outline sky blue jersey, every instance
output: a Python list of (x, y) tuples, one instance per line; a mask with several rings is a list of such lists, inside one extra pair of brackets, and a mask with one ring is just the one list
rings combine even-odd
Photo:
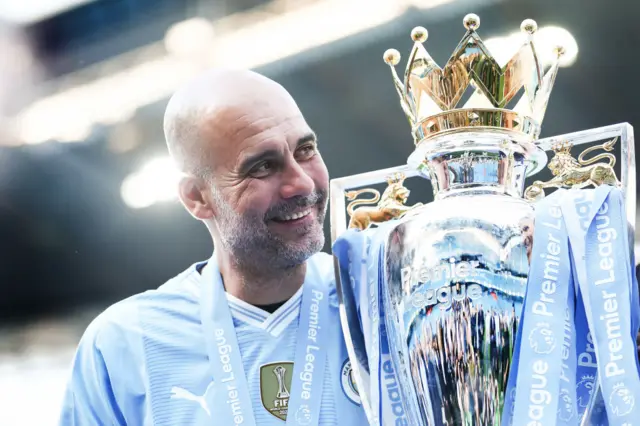
[[(228, 401), (228, 394), (219, 389), (210, 368), (206, 339), (201, 320), (201, 293), (203, 282), (200, 263), (192, 266), (160, 287), (131, 297), (109, 307), (88, 326), (78, 346), (64, 400), (59, 424), (65, 426), (78, 425), (140, 425), (217, 425), (216, 415)], [(288, 414), (297, 408), (288, 406), (292, 380), (298, 326), (303, 288), (275, 312), (269, 313), (225, 293), (231, 314), (244, 369), (256, 424), (284, 426)], [(319, 418), (319, 425), (367, 425), (366, 418), (361, 405), (341, 331), (331, 256), (319, 252), (309, 260), (320, 273), (314, 278), (328, 290), (330, 313), (321, 326), (331, 329), (324, 371)]]

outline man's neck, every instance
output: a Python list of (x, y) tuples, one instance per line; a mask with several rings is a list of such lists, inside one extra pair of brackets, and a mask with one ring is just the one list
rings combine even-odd
[(235, 263), (230, 261), (228, 257), (218, 253), (217, 260), (226, 292), (252, 305), (267, 305), (282, 302), (291, 298), (303, 284), (306, 272), (306, 264), (285, 270), (266, 267), (254, 268), (241, 268)]

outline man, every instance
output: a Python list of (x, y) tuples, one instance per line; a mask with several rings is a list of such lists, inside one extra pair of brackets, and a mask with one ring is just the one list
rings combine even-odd
[(319, 252), (324, 243), (322, 225), (327, 208), (328, 172), (318, 150), (316, 137), (289, 94), (280, 85), (256, 73), (245, 71), (215, 70), (196, 78), (172, 97), (166, 109), (164, 127), (169, 151), (184, 175), (179, 185), (179, 198), (192, 216), (206, 224), (216, 249), (209, 261), (197, 263), (157, 289), (118, 302), (96, 318), (83, 335), (75, 358), (61, 418), (61, 425), (278, 425), (289, 424), (312, 425), (367, 424), (354, 384), (340, 328), (330, 255)]

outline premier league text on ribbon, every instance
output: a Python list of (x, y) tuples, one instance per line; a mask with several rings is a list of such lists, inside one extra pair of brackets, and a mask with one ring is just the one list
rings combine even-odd
[(318, 331), (321, 327), (319, 325), (320, 318), (319, 317), (319, 305), (324, 296), (323, 292), (316, 290), (312, 290), (312, 294), (313, 296), (310, 307), (309, 324), (307, 335), (307, 342), (304, 369), (300, 374), (300, 379), (302, 383), (301, 399), (306, 400), (310, 400), (312, 396), (311, 393), (312, 384), (315, 367), (316, 353), (321, 349), (317, 344), (317, 337)]
[(569, 374), (571, 373), (567, 362), (571, 354), (570, 351), (571, 347), (572, 333), (572, 324), (573, 320), (570, 309), (565, 309), (564, 326), (563, 340), (562, 347), (562, 365), (560, 378), (567, 383), (571, 383), (570, 382)]
[[(534, 298), (531, 307), (531, 316), (526, 319), (531, 324), (535, 324), (528, 337), (534, 354), (530, 359), (532, 364), (522, 369), (522, 373), (530, 375), (529, 402), (527, 413), (529, 422), (527, 426), (543, 426), (541, 420), (551, 413), (545, 412), (554, 401), (552, 396), (554, 392), (549, 382), (554, 382), (550, 376), (550, 365), (547, 359), (549, 354), (554, 350), (556, 343), (553, 323), (559, 320), (566, 324), (565, 319), (555, 318), (560, 306), (561, 312), (566, 312), (564, 305), (567, 299), (558, 300), (558, 286), (567, 284), (559, 281), (561, 256), (566, 257), (566, 253), (562, 253), (562, 249), (567, 247), (562, 244), (563, 217), (560, 207), (551, 204), (544, 207), (548, 209), (548, 213), (543, 220), (536, 224), (536, 237), (546, 235), (544, 250), (539, 256), (544, 260), (542, 270), (542, 282), (533, 286), (541, 291), (534, 291), (526, 296)], [(564, 327), (566, 335), (566, 325)], [(543, 242), (538, 240), (539, 244)]]
[(596, 349), (599, 377), (601, 382), (602, 396), (606, 407), (608, 424), (612, 426), (625, 426), (634, 423), (631, 419), (637, 419), (640, 412), (635, 400), (640, 393), (640, 378), (637, 374), (637, 357), (634, 343), (636, 330), (631, 331), (632, 318), (638, 305), (637, 295), (633, 301), (632, 280), (629, 271), (630, 265), (624, 211), (621, 192), (616, 188), (599, 186), (596, 190), (596, 201), (594, 205), (595, 216), (590, 225), (586, 240), (586, 258), (588, 281), (584, 286), (585, 306)]
[(552, 205), (549, 209), (550, 216), (558, 220), (554, 222), (542, 222), (541, 225), (551, 229), (548, 234), (548, 241), (546, 247), (546, 252), (541, 255), (545, 260), (544, 265), (544, 280), (542, 284), (542, 290), (539, 295), (539, 299), (534, 302), (532, 310), (534, 314), (546, 317), (552, 317), (553, 315), (549, 309), (550, 304), (556, 303), (553, 297), (557, 289), (560, 258), (557, 256), (561, 253), (560, 239), (559, 235), (553, 233), (561, 230), (561, 224), (562, 216), (560, 208)]
[(587, 332), (586, 347), (585, 352), (581, 352), (578, 356), (578, 366), (596, 368), (597, 366), (594, 343), (592, 337), (591, 332)]
[(388, 398), (391, 404), (391, 409), (395, 419), (394, 426), (408, 426), (407, 420), (404, 416), (404, 410), (402, 403), (400, 390), (391, 360), (389, 359), (382, 364), (382, 371), (384, 374), (384, 381), (387, 392)]
[(244, 418), (239, 397), (236, 381), (231, 362), (231, 355), (232, 349), (224, 335), (224, 330), (221, 328), (216, 328), (214, 332), (222, 369), (228, 376), (223, 377), (220, 381), (227, 384), (227, 395), (229, 399), (225, 402), (231, 406), (234, 424), (240, 424), (244, 423)]
[[(616, 292), (602, 289), (603, 308), (606, 314), (600, 316), (599, 320), (604, 321), (606, 325), (606, 334), (608, 342), (608, 354), (604, 370), (605, 377), (623, 376), (626, 370), (618, 364), (623, 360), (622, 350), (623, 344), (620, 321), (618, 296)], [(608, 284), (614, 283), (616, 279), (614, 266), (616, 261), (613, 256), (613, 242), (617, 237), (616, 231), (610, 224), (610, 219), (607, 215), (609, 207), (606, 200), (595, 215), (597, 238), (598, 242), (597, 251), (599, 259), (598, 268), (600, 278), (593, 281), (596, 287)]]

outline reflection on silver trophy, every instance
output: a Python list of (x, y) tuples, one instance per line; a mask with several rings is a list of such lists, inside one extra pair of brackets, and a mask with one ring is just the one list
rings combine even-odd
[[(380, 292), (358, 290), (347, 278), (346, 255), (334, 250), (343, 326), (360, 396), (371, 424), (390, 424), (380, 407), (386, 397), (375, 392), (385, 386), (384, 380), (373, 377), (379, 357), (377, 339), (388, 339), (388, 355), (396, 377), (405, 418), (397, 424), (422, 425), (503, 425), (503, 412), (531, 261), (536, 203), (545, 198), (545, 188), (581, 188), (613, 185), (624, 192), (629, 223), (635, 222), (635, 171), (632, 128), (627, 123), (544, 139), (537, 139), (563, 51), (562, 47), (555, 48), (555, 60), (548, 64), (541, 63), (535, 43), (536, 23), (528, 19), (521, 24), (523, 45), (504, 67), (498, 64), (477, 34), (481, 19), (472, 13), (464, 18), (466, 33), (443, 68), (439, 67), (424, 48), (428, 30), (419, 26), (410, 33), (415, 44), (408, 57), (404, 79), (399, 78), (394, 67), (400, 63), (400, 54), (393, 48), (384, 53), (416, 146), (406, 165), (333, 180), (331, 190), (331, 222), (333, 242), (351, 228), (374, 236), (376, 227), (391, 223), (378, 271), (386, 280)], [(551, 353), (563, 340), (540, 321), (525, 337), (529, 350), (539, 354)], [(435, 199), (430, 203), (407, 204), (409, 193), (402, 182), (415, 176), (430, 179)], [(365, 312), (374, 311), (384, 306), (383, 327), (387, 334), (378, 336), (369, 327)], [(541, 263), (549, 280), (558, 279), (559, 260), (550, 254)], [(537, 181), (525, 188), (525, 179), (541, 171), (547, 165), (553, 176), (549, 181)], [(621, 148), (621, 181), (616, 177), (614, 148)], [(588, 142), (592, 145), (575, 159), (571, 148)], [(372, 188), (354, 190), (386, 181), (388, 185), (382, 195)], [(368, 201), (357, 198), (366, 192), (375, 194), (370, 206), (353, 208)], [(462, 106), (461, 101), (470, 86), (474, 92)], [(553, 151), (549, 161), (546, 151)]]

